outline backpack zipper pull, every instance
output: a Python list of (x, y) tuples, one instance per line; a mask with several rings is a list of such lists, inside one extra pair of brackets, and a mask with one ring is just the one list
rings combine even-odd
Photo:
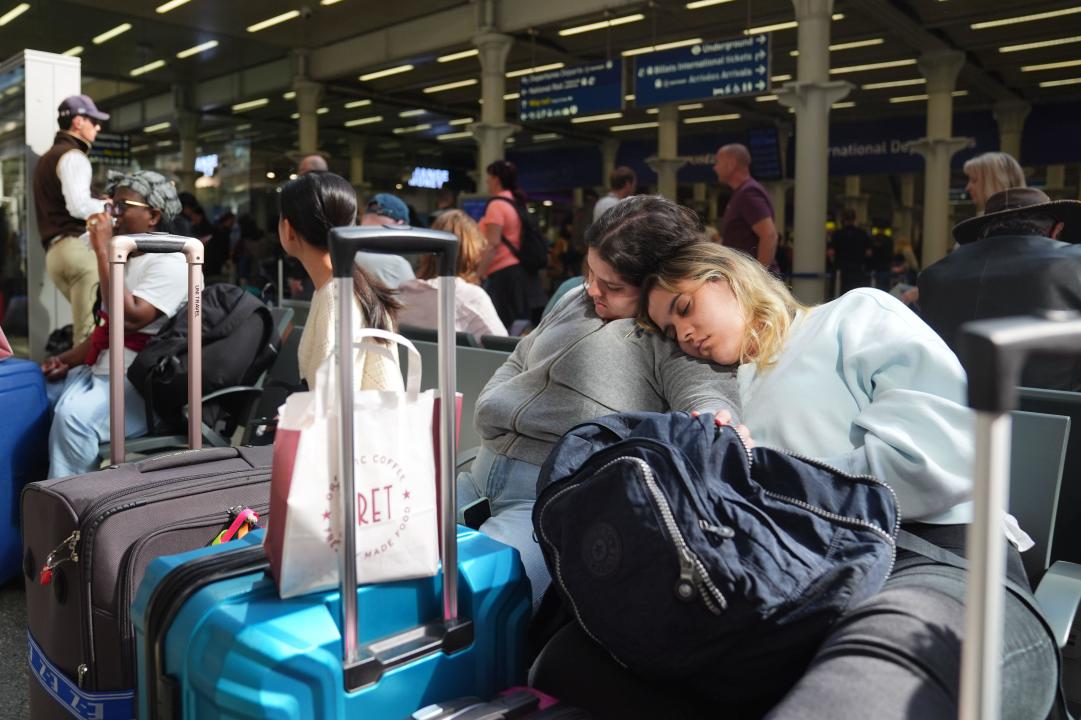
[(678, 598), (685, 602), (689, 602), (693, 600), (697, 592), (696, 585), (696, 575), (694, 563), (689, 554), (685, 549), (680, 549), (680, 575), (675, 587), (675, 593)]
[[(45, 564), (39, 573), (39, 583), (44, 586), (51, 584), (54, 576), (54, 569), (64, 562), (70, 561), (77, 563), (79, 559), (76, 548), (80, 537), (80, 531), (76, 530), (47, 556)], [(60, 556), (67, 547), (67, 557)]]

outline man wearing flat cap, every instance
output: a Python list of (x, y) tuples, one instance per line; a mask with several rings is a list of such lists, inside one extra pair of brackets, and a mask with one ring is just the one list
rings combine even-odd
[[(952, 232), (959, 246), (952, 254), (923, 270), (918, 280), (923, 319), (954, 349), (958, 328), (969, 320), (1028, 314), (1042, 310), (1081, 310), (1081, 246), (1062, 241), (1065, 231), (1076, 237), (1081, 227), (1081, 201), (1053, 200), (1036, 188), (1009, 188), (988, 198), (985, 214), (957, 223)], [(1023, 386), (1081, 391), (1081, 364), (1075, 358), (1038, 356), (1026, 366), (1022, 379)]]
[(38, 160), (33, 179), (33, 191), (39, 232), (46, 251), (46, 269), (53, 282), (72, 305), (73, 340), (77, 344), (90, 335), (93, 325), (92, 310), (99, 281), (95, 254), (81, 237), (86, 230), (86, 218), (103, 211), (104, 201), (92, 198), (90, 191), (92, 170), (88, 154), (102, 124), (111, 116), (98, 110), (92, 99), (83, 94), (64, 98), (58, 109), (59, 128), (52, 147)]

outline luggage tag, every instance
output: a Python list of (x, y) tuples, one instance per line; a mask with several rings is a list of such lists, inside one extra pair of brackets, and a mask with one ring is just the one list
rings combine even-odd
[(235, 516), (229, 526), (215, 537), (210, 546), (226, 543), (234, 539), (240, 539), (246, 536), (250, 530), (258, 528), (259, 516), (250, 508), (238, 506), (230, 509), (230, 514)]

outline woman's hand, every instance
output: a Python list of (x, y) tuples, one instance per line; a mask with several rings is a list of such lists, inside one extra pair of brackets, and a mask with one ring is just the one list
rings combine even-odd
[(91, 215), (87, 218), (87, 227), (90, 238), (91, 247), (97, 252), (107, 252), (109, 240), (113, 237), (112, 217), (106, 210), (105, 212), (95, 213)]
[(51, 382), (57, 381), (63, 379), (71, 368), (57, 356), (50, 356), (41, 364), (41, 369), (47, 380)]
[[(742, 424), (737, 424), (733, 425), (733, 417), (730, 411), (726, 409), (719, 409), (714, 415), (714, 422), (717, 427), (729, 426), (733, 428), (741, 438), (745, 446), (750, 449), (756, 446), (747, 427)], [(701, 414), (696, 411), (691, 413), (691, 417), (697, 417)]]

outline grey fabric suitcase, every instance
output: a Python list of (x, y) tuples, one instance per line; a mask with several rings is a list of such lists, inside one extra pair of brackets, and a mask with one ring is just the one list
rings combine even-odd
[[(112, 464), (104, 471), (28, 484), (21, 497), (23, 545), (28, 617), (28, 657), (31, 671), (30, 704), (32, 718), (104, 717), (132, 702), (129, 717), (134, 717), (134, 653), (130, 611), (132, 597), (150, 561), (159, 556), (183, 552), (210, 544), (243, 507), (251, 508), (263, 519), (269, 510), (271, 447), (201, 449), (201, 369), (197, 360), (201, 343), (200, 303), (202, 247), (199, 241), (173, 236), (155, 234), (114, 238), (110, 248), (113, 280), (109, 306), (122, 309), (112, 314), (110, 347), (122, 345), (123, 265), (132, 249), (147, 252), (184, 252), (189, 262), (189, 297), (189, 443), (193, 449), (125, 463), (122, 432), (118, 435), (124, 415), (122, 383), (111, 381)], [(122, 353), (110, 353), (110, 379), (123, 378)]]

